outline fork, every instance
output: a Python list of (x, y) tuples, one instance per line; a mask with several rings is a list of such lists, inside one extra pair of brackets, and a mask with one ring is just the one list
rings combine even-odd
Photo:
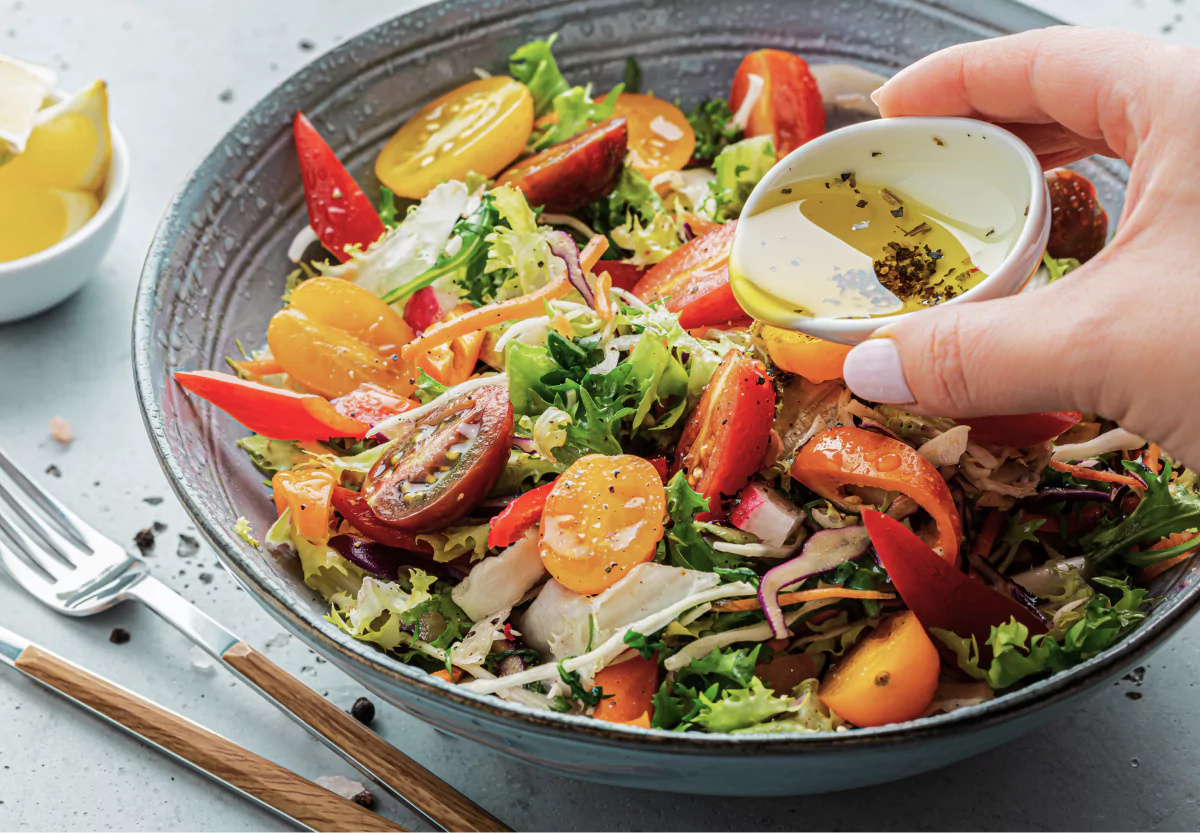
[(508, 831), (507, 826), (294, 677), (151, 575), (145, 562), (92, 528), (35, 483), (0, 448), (0, 468), (17, 488), (13, 489), (0, 477), (0, 563), (21, 586), (50, 608), (70, 617), (86, 617), (130, 599), (141, 601), (340, 756), (433, 824), (450, 831)]

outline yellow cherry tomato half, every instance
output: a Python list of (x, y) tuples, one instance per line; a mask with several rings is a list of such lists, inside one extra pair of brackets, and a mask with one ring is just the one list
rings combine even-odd
[(341, 330), (361, 340), (385, 355), (396, 353), (414, 337), (414, 332), (400, 314), (369, 290), (341, 278), (314, 278), (303, 282), (293, 290), (289, 298), (290, 306), (301, 311), (312, 321)]
[(626, 117), (628, 133), (628, 160), (630, 165), (648, 178), (664, 172), (682, 170), (691, 158), (695, 148), (695, 134), (684, 113), (669, 102), (651, 95), (627, 93), (620, 93), (615, 104), (614, 117)]
[(268, 326), (267, 338), (271, 353), (286, 373), (307, 389), (328, 398), (343, 396), (369, 382), (406, 398), (414, 389), (411, 368), (402, 360), (384, 356), (364, 341), (343, 331), (311, 319), (298, 309), (290, 307), (275, 313)]
[(491, 178), (503, 170), (523, 152), (533, 127), (534, 109), (532, 95), (524, 85), (507, 76), (497, 76), (468, 83), (440, 97), (424, 107), (394, 134), (376, 160), (376, 174), (380, 181), (398, 195), (413, 199), (422, 199), (439, 183), (450, 180), (461, 180), (471, 171)]
[(581, 594), (596, 594), (616, 583), (633, 567), (653, 559), (657, 543), (664, 534), (663, 518), (666, 510), (665, 491), (658, 471), (647, 460), (631, 455), (587, 455), (574, 462), (556, 481), (546, 500), (540, 527), (540, 546), (544, 565), (550, 574), (567, 588)]
[(780, 369), (803, 376), (811, 382), (818, 383), (842, 377), (845, 359), (850, 350), (850, 346), (824, 340), (805, 334), (768, 325), (763, 328), (760, 336), (773, 363)]

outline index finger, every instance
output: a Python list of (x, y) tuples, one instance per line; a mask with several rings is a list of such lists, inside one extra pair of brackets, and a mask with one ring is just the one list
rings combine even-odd
[(1130, 163), (1149, 127), (1148, 113), (1154, 110), (1153, 103), (1145, 100), (1163, 53), (1173, 48), (1134, 33), (1076, 27), (1055, 27), (951, 47), (924, 58), (893, 77), (874, 96), (883, 116), (930, 115), (973, 117), (999, 123), (1030, 124), (1058, 124), (1087, 143), (1104, 146)]

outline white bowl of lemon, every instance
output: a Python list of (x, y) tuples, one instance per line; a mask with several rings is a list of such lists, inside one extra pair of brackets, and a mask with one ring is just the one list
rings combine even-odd
[(52, 72), (0, 55), (0, 323), (22, 319), (52, 307), (79, 290), (95, 270), (115, 236), (129, 183), (128, 150), (119, 132), (109, 122), (106, 86), (99, 80), (73, 96), (55, 92)]

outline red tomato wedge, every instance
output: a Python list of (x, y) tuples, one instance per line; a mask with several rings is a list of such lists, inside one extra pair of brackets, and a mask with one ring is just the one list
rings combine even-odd
[(939, 555), (899, 522), (879, 512), (864, 510), (862, 518), (879, 558), (904, 602), (926, 628), (938, 628), (950, 631), (961, 637), (975, 637), (981, 652), (990, 659), (990, 648), (984, 644), (990, 635), (991, 629), (1015, 618), (1029, 629), (1031, 634), (1046, 633), (1045, 623), (1030, 610), (979, 581), (972, 579)]
[(569, 213), (585, 206), (612, 190), (620, 175), (628, 144), (627, 124), (625, 118), (613, 118), (594, 126), (567, 141), (525, 159), (503, 172), (496, 181), (498, 185), (510, 184), (523, 192), (531, 205), (542, 206), (549, 212)]
[(340, 261), (344, 262), (350, 259), (345, 247), (358, 245), (365, 249), (385, 233), (385, 228), (376, 210), (359, 186), (312, 124), (301, 112), (297, 112), (294, 121), (294, 135), (305, 193), (309, 223), (324, 247)]
[(598, 274), (607, 271), (612, 279), (612, 287), (628, 291), (632, 291), (648, 270), (642, 267), (616, 260), (601, 260), (593, 267), (593, 271)]
[(709, 500), (709, 512), (696, 517), (701, 520), (724, 518), (751, 476), (759, 469), (768, 445), (775, 412), (775, 391), (762, 364), (735, 350), (730, 350), (716, 371), (683, 429), (672, 474), (682, 471), (691, 488)]
[(404, 424), (408, 433), (398, 438), (370, 471), (361, 491), (368, 505), (382, 522), (413, 532), (435, 531), (447, 527), (471, 511), (490, 491), (506, 465), (513, 431), (513, 410), (505, 388), (489, 385), (473, 389), (420, 417)]
[(211, 403), (251, 431), (276, 440), (312, 441), (343, 437), (362, 439), (370, 428), (367, 422), (342, 415), (329, 401), (315, 394), (304, 394), (272, 387), (215, 371), (181, 372), (174, 373), (175, 380), (189, 392)]
[(360, 493), (337, 485), (332, 492), (332, 504), (335, 510), (357, 530), (365, 536), (381, 544), (419, 553), (432, 554), (434, 550), (429, 542), (418, 541), (413, 534), (385, 523), (376, 516)]
[(977, 442), (1001, 446), (1026, 447), (1053, 439), (1068, 430), (1082, 419), (1081, 411), (1059, 411), (1012, 415), (967, 418), (956, 420), (971, 427), (970, 439)]
[(1083, 263), (1095, 256), (1105, 245), (1108, 231), (1108, 215), (1098, 200), (1095, 186), (1086, 176), (1066, 168), (1059, 168), (1045, 173), (1050, 196), (1051, 212), (1051, 229), (1046, 250), (1054, 258), (1074, 258)]
[(531, 490), (521, 495), (508, 504), (491, 522), (487, 541), (489, 548), (502, 548), (512, 545), (522, 537), (526, 531), (540, 522), (545, 504), (554, 484), (550, 483)]
[(633, 290), (633, 294), (646, 303), (663, 300), (668, 310), (679, 313), (680, 325), (687, 329), (717, 325), (750, 318), (736, 301), (729, 283), (728, 263), (737, 223), (732, 221), (687, 243), (650, 269)]
[(762, 79), (761, 94), (751, 108), (746, 128), (747, 137), (770, 134), (778, 159), (825, 132), (826, 116), (819, 87), (806, 62), (798, 56), (785, 51), (766, 49), (751, 53), (744, 58), (734, 77), (729, 98), (729, 106), (736, 114), (750, 90), (750, 74)]

